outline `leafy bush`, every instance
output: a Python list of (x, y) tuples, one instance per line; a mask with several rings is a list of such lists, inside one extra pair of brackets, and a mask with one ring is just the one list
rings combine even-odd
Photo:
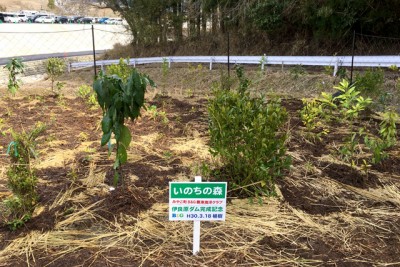
[(389, 154), (385, 151), (389, 148), (395, 145), (397, 141), (397, 131), (396, 122), (400, 116), (396, 112), (392, 111), (388, 111), (383, 114), (383, 119), (381, 123), (380, 122), (380, 127), (379, 132), (380, 138), (376, 137), (372, 137), (365, 135), (364, 138), (364, 142), (366, 146), (372, 153), (371, 163), (376, 164), (389, 157)]
[(24, 73), (24, 64), (22, 63), (22, 59), (18, 58), (13, 58), (8, 62), (4, 68), (6, 68), (9, 72), (8, 91), (13, 95), (15, 95), (16, 91), (18, 91), (22, 82), (20, 79), (17, 79), (16, 75)]
[(167, 117), (166, 112), (161, 110), (162, 111), (157, 110), (157, 106), (153, 105), (152, 105), (147, 108), (147, 112), (151, 118), (155, 121), (158, 119), (164, 124), (168, 124), (169, 120)]
[(372, 99), (363, 97), (354, 85), (350, 87), (350, 83), (346, 80), (342, 80), (339, 85), (334, 88), (340, 91), (340, 94), (334, 97), (328, 93), (322, 92), (320, 97), (311, 100), (305, 99), (303, 101), (304, 106), (300, 112), (302, 120), (308, 131), (314, 130), (317, 126), (321, 126), (325, 122), (329, 122), (334, 116), (334, 112), (340, 112), (341, 116), (337, 117), (344, 119), (353, 120), (358, 117), (360, 113), (368, 107), (372, 103)]
[(355, 86), (351, 86), (347, 80), (343, 80), (339, 85), (333, 88), (340, 90), (341, 94), (333, 99), (338, 101), (339, 103), (340, 110), (343, 116), (348, 119), (353, 119), (359, 116), (359, 113), (364, 110), (372, 103), (372, 99), (368, 97), (366, 98), (360, 95), (361, 92)]
[(287, 119), (287, 111), (280, 105), (279, 100), (273, 100), (266, 104), (265, 98), (251, 98), (247, 88), (249, 81), (245, 79), (240, 67), (237, 71), (240, 83), (239, 88), (235, 91), (215, 89), (213, 93), (214, 97), (209, 102), (208, 106), (211, 153), (221, 159), (227, 176), (231, 177), (233, 186), (239, 188), (242, 194), (248, 196), (255, 195), (266, 195), (274, 193), (274, 182), (276, 178), (282, 175), (282, 171), (289, 166), (290, 160), (285, 154), (286, 150), (285, 143), (288, 135), (281, 130)]
[(361, 93), (366, 94), (371, 96), (375, 96), (379, 95), (380, 92), (384, 83), (384, 72), (381, 68), (376, 69), (370, 68), (366, 70), (364, 74), (357, 73), (355, 81), (357, 86)]
[(169, 69), (169, 63), (167, 58), (163, 58), (162, 61), (162, 74), (164, 78), (168, 75)]
[(132, 71), (132, 69), (129, 65), (129, 59), (123, 60), (125, 59), (121, 58), (120, 59), (118, 64), (113, 64), (107, 67), (106, 71), (107, 75), (116, 75), (120, 78), (125, 82), (126, 82)]
[(297, 65), (295, 66), (290, 68), (289, 71), (292, 77), (295, 79), (299, 78), (299, 77), (304, 75), (308, 73), (306, 72), (305, 68), (301, 65)]
[(34, 129), (29, 132), (24, 131), (21, 133), (12, 132), (13, 141), (9, 144), (7, 153), (11, 158), (11, 165), (7, 172), (8, 182), (8, 187), (13, 191), (13, 197), (6, 200), (5, 203), (9, 212), (7, 218), (5, 218), (5, 223), (10, 226), (10, 228), (14, 230), (29, 219), (37, 202), (37, 198), (36, 188), (37, 178), (31, 166), (31, 160), (37, 156), (35, 150), (36, 144), (36, 140), (44, 131), (47, 127), (42, 123), (37, 123)]
[(331, 94), (328, 94), (322, 91), (320, 98), (314, 99), (303, 99), (302, 101), (304, 106), (300, 112), (300, 116), (304, 125), (305, 125), (308, 131), (312, 131), (317, 127), (322, 125), (321, 120), (328, 122), (331, 120), (332, 110), (336, 109), (337, 107)]
[(78, 92), (77, 93), (78, 97), (85, 99), (89, 96), (92, 91), (92, 88), (88, 85), (82, 84), (84, 85), (82, 85), (78, 88)]
[(393, 146), (396, 143), (397, 139), (397, 130), (396, 123), (399, 118), (399, 116), (396, 112), (392, 111), (388, 111), (383, 114), (383, 119), (381, 123), (380, 124), (380, 128), (379, 133), (382, 139), (387, 142), (389, 146)]
[(51, 85), (52, 92), (57, 94), (57, 96), (60, 92), (60, 88), (56, 88), (59, 90), (56, 92), (55, 93), (54, 86), (55, 79), (62, 75), (65, 71), (66, 65), (64, 60), (60, 58), (50, 58), (46, 61), (45, 66), (46, 64), (46, 72), (49, 76), (51, 80), (52, 84)]
[[(333, 96), (323, 92), (320, 98), (309, 100), (303, 100), (304, 106), (300, 113), (303, 122), (308, 132), (313, 130), (324, 123), (329, 123), (331, 119), (335, 117), (341, 120), (346, 120), (352, 130), (351, 135), (346, 138), (346, 142), (337, 149), (342, 159), (356, 166), (358, 159), (354, 156), (363, 152), (363, 148), (359, 145), (363, 143), (372, 155), (369, 161), (375, 165), (389, 156), (386, 150), (394, 145), (397, 140), (397, 135), (396, 122), (399, 117), (397, 113), (392, 111), (384, 112), (383, 119), (380, 125), (379, 133), (380, 137), (369, 135), (366, 133), (364, 128), (359, 128), (356, 132), (354, 128), (356, 121), (360, 114), (364, 110), (373, 103), (372, 99), (368, 97), (364, 98), (356, 86), (350, 84), (347, 80), (343, 80), (335, 88), (342, 93), (334, 97)], [(367, 159), (363, 159), (364, 166), (368, 165)], [(316, 134), (320, 137), (324, 132)]]
[(97, 105), (96, 95), (92, 88), (88, 85), (83, 84), (83, 85), (80, 86), (77, 92), (78, 97), (82, 98), (90, 107)]
[(101, 146), (108, 144), (110, 154), (112, 150), (111, 139), (111, 135), (114, 134), (116, 141), (116, 147), (117, 153), (114, 165), (113, 167), (115, 171), (114, 176), (114, 185), (117, 184), (120, 176), (118, 172), (119, 166), (127, 161), (127, 150), (131, 141), (131, 137), (130, 130), (124, 124), (126, 118), (131, 118), (132, 122), (140, 115), (140, 111), (144, 104), (144, 97), (147, 85), (155, 86), (154, 82), (147, 76), (139, 73), (133, 68), (130, 74), (125, 81), (116, 75), (104, 75), (101, 73), (94, 83), (93, 87), (97, 95), (97, 100), (103, 111), (103, 118), (101, 124), (103, 135), (101, 141)]

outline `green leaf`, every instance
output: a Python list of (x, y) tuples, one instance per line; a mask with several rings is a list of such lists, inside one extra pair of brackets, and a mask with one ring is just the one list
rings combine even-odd
[(128, 97), (127, 101), (128, 99), (129, 101), (132, 96), (133, 96), (134, 88), (135, 85), (134, 84), (135, 81), (133, 77), (135, 76), (131, 74), (128, 78), (126, 85), (126, 89), (125, 92)]
[(131, 141), (131, 134), (129, 128), (124, 125), (123, 125), (119, 128), (121, 128), (121, 133), (119, 141), (120, 141), (120, 145), (121, 143), (125, 148), (126, 150), (129, 146)]
[(121, 131), (121, 126), (122, 126), (117, 119), (114, 124), (114, 133), (116, 141), (118, 142), (120, 141)]
[(140, 115), (140, 108), (141, 108), (132, 98), (132, 102), (130, 108), (130, 117), (133, 121), (134, 120)]
[(106, 95), (104, 90), (103, 89), (103, 80), (99, 79), (98, 79), (94, 82), (93, 87), (93, 88), (97, 95), (97, 99), (99, 103), (99, 104), (104, 110), (104, 99)]
[(103, 133), (109, 133), (111, 129), (112, 125), (112, 123), (109, 112), (107, 112), (104, 116), (102, 120), (101, 125)]
[(109, 133), (104, 133), (101, 140), (101, 146), (103, 146), (108, 143), (111, 137), (112, 131), (107, 132)]
[(123, 146), (119, 146), (118, 149), (117, 154), (117, 158), (120, 164), (122, 164), (126, 162), (127, 162), (127, 152), (125, 147)]

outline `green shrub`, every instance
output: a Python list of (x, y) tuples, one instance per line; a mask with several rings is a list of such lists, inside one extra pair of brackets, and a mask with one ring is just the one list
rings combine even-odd
[(167, 58), (163, 58), (162, 61), (162, 74), (164, 78), (168, 75), (169, 71), (169, 63)]
[(20, 79), (17, 79), (16, 75), (24, 73), (24, 69), (25, 67), (23, 63), (21, 58), (13, 58), (3, 67), (8, 70), (9, 74), (8, 88), (9, 92), (13, 95), (15, 95), (16, 91), (18, 91), (22, 82)]
[(384, 72), (383, 70), (379, 68), (377, 69), (369, 68), (362, 74), (358, 73), (355, 80), (357, 88), (359, 89), (361, 93), (371, 96), (377, 96), (379, 95), (384, 83)]
[(339, 67), (337, 73), (337, 77), (339, 77), (341, 79), (348, 79), (346, 71), (346, 68), (342, 67)]
[(339, 90), (342, 94), (334, 98), (334, 100), (339, 102), (339, 109), (345, 119), (346, 118), (352, 120), (358, 117), (361, 111), (365, 110), (372, 102), (372, 99), (368, 97), (366, 98), (360, 95), (361, 93), (359, 88), (355, 86), (350, 84), (347, 80), (343, 80), (339, 85), (334, 88)]
[(88, 85), (83, 84), (83, 85), (80, 86), (77, 92), (77, 96), (83, 99), (90, 107), (93, 107), (98, 104), (97, 103), (96, 96), (94, 90)]
[(54, 87), (54, 83), (56, 79), (57, 78), (63, 74), (64, 74), (66, 67), (65, 61), (63, 59), (59, 58), (50, 58), (46, 61), (45, 66), (46, 64), (46, 72), (49, 76), (51, 80), (51, 88), (53, 93), (59, 94), (61, 88), (57, 87), (57, 92), (55, 92)]
[(118, 64), (113, 64), (107, 67), (106, 71), (107, 75), (116, 75), (120, 78), (125, 82), (130, 75), (132, 71), (133, 68), (129, 66), (129, 59), (123, 60), (125, 59), (121, 58), (120, 59)]
[(392, 111), (388, 111), (383, 114), (383, 119), (381, 123), (380, 124), (380, 128), (379, 133), (382, 139), (387, 145), (389, 147), (394, 146), (397, 141), (397, 129), (396, 122), (398, 121), (399, 117), (399, 116), (396, 112)]
[(376, 164), (389, 157), (389, 155), (386, 150), (395, 145), (397, 141), (397, 131), (396, 122), (400, 116), (396, 112), (392, 111), (388, 111), (383, 114), (383, 119), (380, 125), (379, 133), (380, 137), (372, 137), (365, 135), (364, 140), (365, 146), (369, 149), (372, 154), (371, 163)]
[(242, 195), (249, 196), (274, 194), (274, 182), (276, 178), (282, 175), (283, 170), (289, 166), (290, 158), (285, 155), (286, 151), (285, 143), (288, 135), (281, 130), (287, 119), (287, 112), (280, 104), (279, 100), (273, 100), (266, 104), (265, 98), (252, 98), (247, 90), (248, 80), (244, 78), (240, 68), (237, 72), (240, 83), (238, 89), (234, 91), (218, 88), (213, 91), (214, 96), (209, 102), (208, 107), (211, 154), (219, 157), (224, 165), (225, 174), (230, 177), (232, 186), (239, 188)]
[(399, 69), (397, 65), (392, 65), (388, 67), (388, 69), (394, 72), (397, 72)]
[(12, 132), (13, 141), (9, 144), (7, 152), (11, 159), (11, 165), (7, 172), (8, 181), (7, 185), (11, 189), (13, 196), (5, 201), (5, 204), (8, 209), (8, 213), (4, 221), (13, 230), (25, 222), (29, 219), (37, 202), (37, 197), (36, 188), (37, 178), (34, 170), (31, 166), (31, 160), (37, 156), (35, 150), (36, 144), (36, 140), (39, 136), (46, 128), (45, 124), (38, 122), (34, 129), (29, 132), (24, 131), (20, 133)]
[[(299, 112), (308, 134), (325, 123), (327, 124), (334, 118), (347, 123), (352, 131), (350, 135), (345, 139), (345, 143), (339, 146), (338, 151), (342, 159), (347, 162), (351, 162), (352, 165), (358, 165), (358, 155), (365, 152), (360, 144), (364, 143), (365, 147), (372, 155), (370, 159), (363, 159), (363, 166), (367, 166), (369, 162), (376, 165), (390, 155), (385, 151), (397, 142), (397, 134), (396, 123), (399, 117), (397, 113), (392, 111), (388, 111), (383, 114), (383, 119), (380, 124), (379, 133), (379, 137), (367, 133), (364, 128), (356, 127), (361, 112), (365, 110), (373, 103), (372, 99), (368, 97), (364, 98), (357, 86), (351, 84), (346, 80), (342, 80), (335, 88), (342, 93), (335, 97), (329, 94), (323, 92), (319, 98), (303, 101), (305, 107)], [(320, 136), (323, 132), (316, 134)]]
[(91, 86), (84, 84), (82, 85), (78, 88), (77, 96), (83, 99), (85, 99), (89, 96), (92, 91), (92, 90)]
[(295, 79), (299, 78), (299, 77), (307, 74), (307, 73), (305, 69), (302, 65), (296, 65), (292, 67), (289, 70), (290, 73), (293, 78)]

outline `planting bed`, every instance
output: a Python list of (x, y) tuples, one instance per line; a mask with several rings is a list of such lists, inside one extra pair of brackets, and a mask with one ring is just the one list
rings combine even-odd
[[(135, 123), (127, 123), (132, 133), (132, 142), (128, 154), (128, 163), (122, 166), (122, 178), (116, 190), (110, 190), (113, 178), (113, 155), (109, 159), (107, 147), (100, 147), (101, 131), (100, 127), (101, 111), (98, 107), (92, 108), (83, 100), (71, 94), (61, 100), (45, 93), (27, 94), (14, 98), (4, 96), (0, 101), (0, 117), (3, 121), (2, 131), (11, 127), (16, 131), (27, 130), (39, 120), (48, 125), (45, 134), (38, 139), (39, 158), (35, 162), (40, 200), (32, 218), (19, 230), (12, 232), (5, 227), (0, 228), (0, 266), (57, 266), (295, 266), (400, 266), (400, 148), (398, 144), (389, 151), (390, 158), (373, 166), (366, 172), (339, 159), (337, 149), (349, 132), (346, 125), (338, 123), (329, 126), (330, 133), (320, 141), (310, 142), (303, 136), (304, 127), (300, 118), (301, 100), (294, 98), (283, 98), (282, 105), (288, 110), (290, 119), (287, 128), (289, 132), (288, 153), (292, 158), (292, 167), (277, 183), (278, 198), (264, 198), (262, 205), (253, 200), (236, 198), (235, 191), (229, 191), (226, 222), (202, 223), (201, 252), (196, 256), (191, 255), (192, 224), (188, 222), (168, 222), (168, 182), (191, 180), (200, 172), (205, 180), (213, 180), (209, 170), (214, 164), (208, 150), (207, 105), (206, 94), (185, 95), (176, 90), (174, 94), (157, 94), (152, 91), (148, 94), (146, 106), (156, 106), (157, 113), (148, 108)], [(10, 134), (0, 135), (0, 197), (3, 201), (10, 194), (6, 186), (6, 170), (9, 162), (5, 152), (11, 140)], [(371, 114), (362, 121), (366, 127), (374, 128), (379, 122), (376, 114)], [(77, 86), (71, 86), (68, 90), (76, 90)]]

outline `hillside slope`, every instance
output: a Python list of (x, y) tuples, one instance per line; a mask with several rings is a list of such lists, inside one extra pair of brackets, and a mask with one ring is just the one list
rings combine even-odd
[(2, 0), (0, 5), (6, 8), (6, 11), (32, 10), (44, 10), (59, 14), (74, 15), (83, 14), (81, 15), (96, 16), (100, 17), (105, 16), (113, 17), (118, 16), (110, 9), (105, 9), (97, 8), (92, 6), (88, 7), (84, 2), (86, 1), (72, 1), (68, 0), (56, 1), (61, 5), (54, 10), (50, 10), (47, 5), (49, 1), (43, 0), (23, 0), (25, 1), (17, 0)]

